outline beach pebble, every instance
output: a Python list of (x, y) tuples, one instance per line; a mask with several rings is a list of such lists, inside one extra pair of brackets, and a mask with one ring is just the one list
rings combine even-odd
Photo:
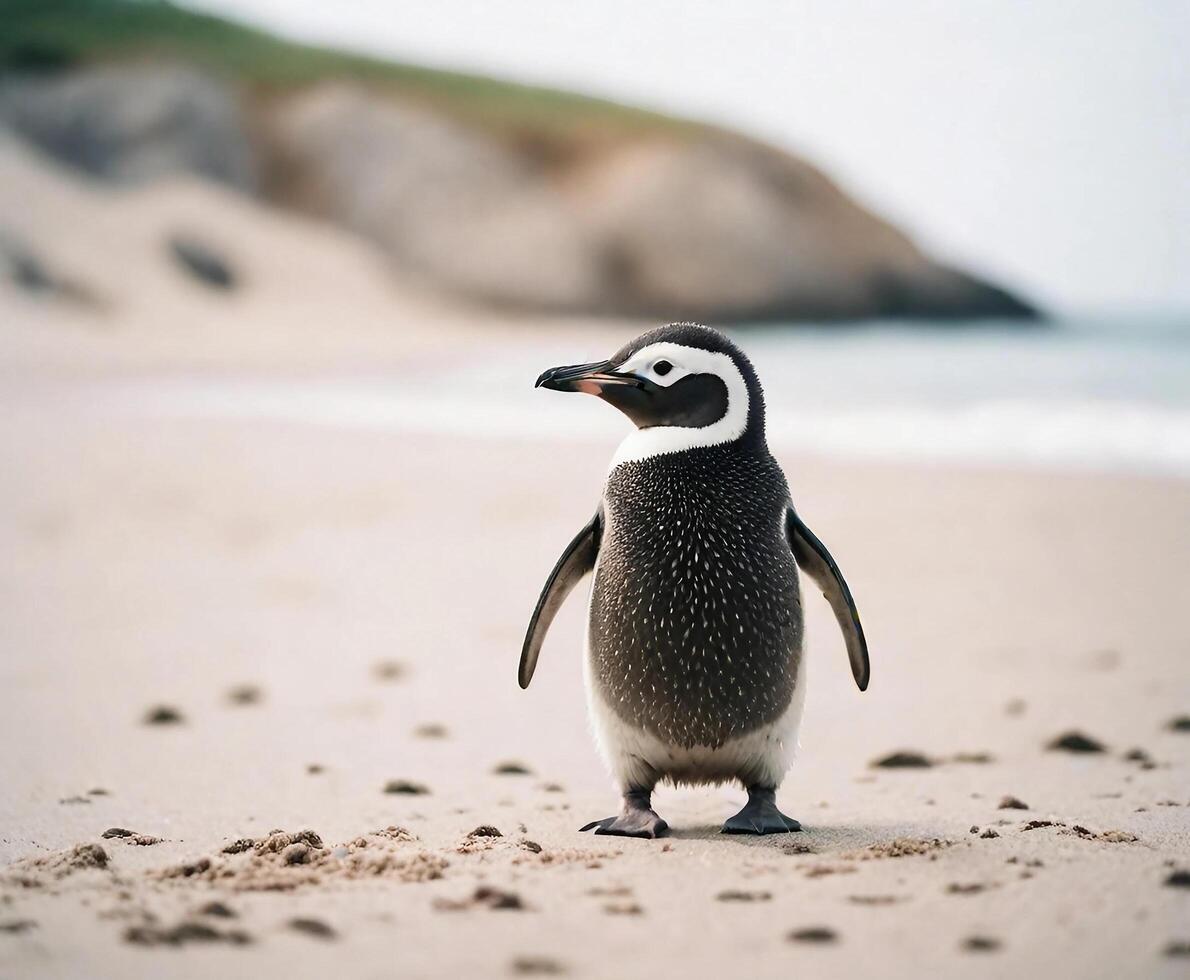
[(788, 941), (812, 944), (828, 944), (836, 942), (838, 938), (837, 933), (828, 927), (817, 926), (797, 929), (787, 934)]
[(1046, 746), (1048, 750), (1064, 751), (1079, 754), (1085, 754), (1102, 753), (1106, 751), (1104, 744), (1079, 731), (1073, 730), (1055, 737)]
[(338, 933), (332, 926), (319, 919), (304, 917), (296, 917), (289, 920), (287, 924), (290, 929), (308, 936), (324, 940), (336, 939)]
[(284, 848), (281, 854), (284, 863), (288, 865), (294, 865), (305, 864), (309, 862), (311, 854), (311, 849), (306, 843), (294, 843)]
[(934, 763), (924, 754), (916, 751), (908, 750), (899, 750), (870, 762), (872, 767), (885, 768), (925, 768), (932, 767)]
[(157, 725), (179, 724), (185, 721), (180, 711), (172, 706), (166, 705), (159, 705), (149, 709), (143, 718), (144, 724)]
[(1000, 941), (996, 938), (979, 935), (968, 937), (962, 941), (961, 947), (964, 951), (983, 953), (994, 952), (1000, 949), (1001, 945)]
[(425, 795), (429, 793), (429, 789), (425, 785), (407, 780), (399, 779), (397, 780), (391, 780), (385, 784), (383, 792), (387, 794), (408, 795)]

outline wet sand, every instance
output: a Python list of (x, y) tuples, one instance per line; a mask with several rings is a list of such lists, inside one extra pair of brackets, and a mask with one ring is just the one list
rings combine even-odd
[[(1187, 710), (1185, 587), (1190, 491), (1184, 484), (1128, 478), (878, 466), (783, 458), (801, 512), (835, 552), (858, 598), (873, 651), (872, 689), (857, 693), (826, 603), (809, 601), (809, 694), (801, 757), (779, 796), (806, 832), (754, 840), (719, 836), (717, 827), (743, 800), (738, 789), (660, 791), (657, 804), (675, 834), (654, 842), (580, 836), (578, 825), (611, 812), (617, 802), (588, 735), (579, 666), (582, 600), (570, 602), (553, 628), (532, 689), (520, 692), (514, 678), (523, 626), (553, 558), (593, 508), (611, 445), (559, 447), (257, 422), (118, 417), (68, 404), (27, 383), (10, 386), (0, 430), (0, 616), (6, 627), (0, 679), (0, 974), (26, 976), (390, 975), (435, 977), (557, 973), (619, 977), (724, 975), (1173, 976), (1185, 970), (1186, 888), (1166, 883), (1188, 865), (1190, 734), (1167, 727)], [(1046, 743), (1073, 730), (1102, 745), (1102, 752), (1049, 750)], [(872, 767), (896, 751), (918, 765)]]

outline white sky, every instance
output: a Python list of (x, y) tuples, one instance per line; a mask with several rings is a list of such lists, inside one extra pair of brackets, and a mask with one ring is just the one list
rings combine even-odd
[(729, 3), (671, 0), (461, 0), (296, 2), (292, 0), (189, 0), (191, 5), (234, 16), (292, 37), (411, 61), (568, 88), (729, 125), (806, 154), (865, 202), (909, 231), (935, 253), (1019, 288), (1052, 309), (1071, 311), (1190, 311), (1190, 1), (1177, 0), (735, 0)]

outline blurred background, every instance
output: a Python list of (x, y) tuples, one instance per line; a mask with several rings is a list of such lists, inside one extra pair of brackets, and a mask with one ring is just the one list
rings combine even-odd
[(169, 398), (184, 409), (293, 414), (430, 430), (482, 425), (565, 437), (575, 425), (610, 434), (616, 422), (565, 406), (544, 420), (523, 381), (560, 354), (551, 343), (579, 322), (623, 334), (641, 324), (689, 318), (743, 328), (770, 388), (775, 442), (832, 454), (1046, 463), (1186, 474), (1190, 469), (1190, 71), (1182, 54), (1190, 30), (1184, 5), (1154, 2), (1123, 13), (1116, 4), (883, 3), (698, 5), (488, 5), (457, 0), (401, 11), (367, 0), (328, 7), (269, 0), (4, 0), (0, 61), (0, 242), (9, 362), (178, 360), (277, 366), (310, 357), (357, 369), (413, 344), (451, 350), (447, 372), (470, 370), (446, 324), (513, 331), (479, 359), (486, 385), (436, 384), (422, 367), (393, 383), (285, 387), (175, 385)]

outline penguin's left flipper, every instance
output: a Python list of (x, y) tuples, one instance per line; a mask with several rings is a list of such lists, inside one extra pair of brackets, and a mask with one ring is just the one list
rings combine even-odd
[(523, 645), (518, 674), (519, 685), (523, 689), (528, 687), (535, 671), (539, 654), (549, 627), (567, 596), (584, 576), (593, 569), (597, 558), (602, 530), (602, 508), (574, 538), (560, 557), (545, 584), (531, 618)]
[(814, 580), (831, 606), (844, 637), (853, 675), (860, 690), (866, 690), (870, 676), (870, 662), (865, 638), (852, 595), (836, 563), (824, 545), (799, 518), (790, 505), (786, 512), (786, 530), (792, 552), (799, 567)]

